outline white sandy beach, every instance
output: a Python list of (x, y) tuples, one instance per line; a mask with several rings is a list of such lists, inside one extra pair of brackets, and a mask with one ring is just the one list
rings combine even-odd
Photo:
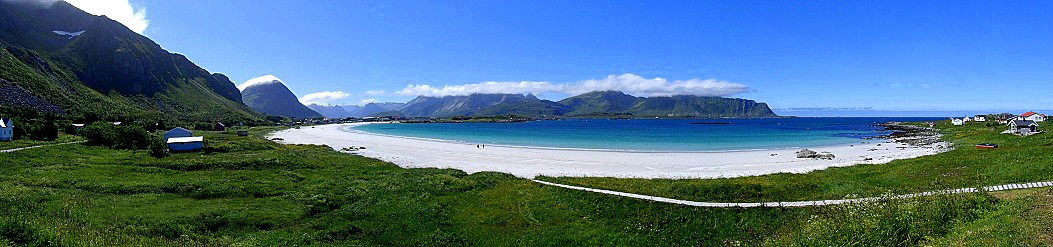
[(832, 160), (800, 159), (795, 156), (796, 149), (757, 151), (706, 152), (626, 152), (515, 147), (487, 145), (485, 149), (478, 149), (474, 143), (460, 143), (342, 131), (341, 127), (358, 125), (362, 123), (315, 126), (284, 130), (272, 134), (270, 138), (282, 138), (285, 144), (314, 144), (327, 145), (336, 149), (353, 146), (367, 148), (353, 153), (379, 159), (405, 167), (430, 167), (459, 169), (471, 173), (486, 171), (503, 172), (526, 178), (532, 178), (539, 175), (553, 176), (605, 177), (660, 178), (710, 178), (748, 176), (787, 172), (800, 173), (832, 167), (848, 166), (865, 163), (886, 163), (893, 160), (911, 158), (939, 153), (946, 144), (942, 143), (927, 147), (911, 147), (882, 140), (864, 140), (852, 145), (810, 148), (818, 152), (830, 152), (837, 156)]

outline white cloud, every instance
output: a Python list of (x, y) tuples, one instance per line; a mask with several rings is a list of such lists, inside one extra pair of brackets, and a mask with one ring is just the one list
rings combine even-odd
[(370, 91), (366, 91), (365, 94), (372, 95), (381, 95), (385, 94), (385, 90), (368, 90)]
[(397, 93), (401, 95), (415, 96), (417, 95), (442, 97), (443, 96), (468, 95), (478, 93), (488, 94), (495, 93), (528, 93), (551, 92), (560, 92), (565, 90), (566, 85), (553, 84), (546, 82), (536, 82), (524, 81), (522, 82), (487, 82), (472, 84), (449, 86), (449, 85), (439, 88), (424, 84), (416, 85), (410, 85), (399, 91)]
[(342, 99), (347, 97), (351, 95), (341, 91), (328, 91), (324, 92), (319, 92), (307, 94), (300, 98), (301, 103), (305, 104), (328, 104), (331, 100)]
[(705, 80), (697, 79), (669, 81), (662, 78), (646, 78), (633, 74), (611, 75), (603, 79), (593, 79), (569, 83), (534, 82), (530, 81), (516, 82), (485, 82), (473, 84), (446, 86), (439, 88), (424, 84), (410, 85), (397, 92), (401, 95), (414, 96), (418, 95), (439, 97), (444, 96), (468, 95), (476, 93), (507, 93), (516, 94), (553, 92), (574, 95), (596, 91), (621, 91), (630, 95), (647, 97), (656, 96), (690, 95), (703, 96), (727, 96), (747, 92), (749, 87), (742, 84), (710, 79)]
[(136, 8), (127, 0), (64, 0), (68, 3), (88, 13), (95, 15), (104, 15), (124, 25), (133, 31), (142, 34), (149, 24), (149, 20), (146, 17), (146, 10), (144, 7)]
[(258, 84), (269, 83), (282, 83), (281, 80), (276, 77), (272, 75), (265, 75), (263, 76), (262, 76), (250, 79), (239, 85), (238, 84), (238, 89), (242, 91), (244, 91), (247, 87)]
[(6, 2), (10, 2), (22, 4), (31, 4), (35, 5), (34, 7), (48, 8), (49, 7), (56, 2), (61, 1), (59, 0), (0, 0), (1, 1)]
[(594, 80), (588, 80), (576, 83), (565, 93), (576, 94), (606, 90), (621, 91), (631, 95), (651, 97), (649, 96), (657, 96), (691, 95), (702, 96), (727, 96), (747, 92), (749, 89), (746, 85), (724, 81), (720, 81), (712, 79), (701, 80), (697, 79), (670, 81), (662, 78), (656, 78), (650, 79), (632, 74), (623, 74), (621, 75), (611, 75), (604, 79)]
[(365, 99), (360, 101), (360, 105), (364, 105), (377, 102), (379, 101), (376, 99)]

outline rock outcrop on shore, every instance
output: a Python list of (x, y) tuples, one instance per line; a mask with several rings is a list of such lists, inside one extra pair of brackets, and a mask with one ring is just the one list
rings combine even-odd
[(921, 127), (894, 122), (875, 125), (882, 127), (888, 131), (892, 131), (892, 133), (878, 138), (887, 139), (896, 143), (901, 143), (916, 147), (929, 146), (944, 142), (939, 138), (941, 137), (937, 129)]
[(796, 153), (796, 157), (799, 158), (816, 158), (818, 154), (817, 152), (808, 149), (804, 149), (797, 152)]

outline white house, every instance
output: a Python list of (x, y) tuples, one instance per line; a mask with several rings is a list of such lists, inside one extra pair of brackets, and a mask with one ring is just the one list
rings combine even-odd
[(169, 149), (173, 151), (188, 151), (199, 150), (203, 148), (203, 136), (197, 136), (195, 137), (175, 137), (167, 139), (166, 142)]
[(974, 121), (979, 122), (986, 122), (986, 116), (982, 115), (977, 115), (974, 117)]
[(12, 141), (13, 139), (13, 120), (9, 118), (0, 118), (0, 141)]
[(191, 131), (184, 128), (178, 127), (177, 127), (165, 132), (164, 137), (167, 142), (170, 138), (188, 137), (192, 137), (192, 133)]
[(962, 119), (952, 118), (951, 121), (952, 124), (956, 126), (960, 126), (964, 124), (964, 120)]
[(1025, 120), (1027, 120), (1037, 122), (1043, 122), (1047, 119), (1045, 114), (1040, 114), (1033, 112), (1028, 112), (1021, 115), (1020, 114), (1020, 119)]
[(1036, 122), (1029, 120), (1014, 120), (1009, 123), (1010, 131), (1014, 134), (1025, 136), (1033, 134), (1038, 133), (1037, 127), (1040, 126)]

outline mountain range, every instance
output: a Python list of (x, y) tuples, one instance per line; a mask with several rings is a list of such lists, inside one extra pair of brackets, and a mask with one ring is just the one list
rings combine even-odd
[(638, 97), (615, 91), (596, 91), (567, 98), (557, 102), (539, 99), (532, 94), (474, 94), (462, 96), (452, 96), (436, 97), (420, 96), (404, 104), (398, 103), (373, 103), (362, 106), (349, 105), (345, 106), (331, 106), (313, 105), (307, 106), (329, 117), (357, 117), (383, 115), (436, 117), (506, 115), (533, 116), (623, 116), (646, 117), (777, 117), (766, 104), (744, 99), (696, 96)]
[[(407, 103), (383, 102), (377, 102), (375, 103), (369, 103), (361, 106), (357, 105), (327, 105), (311, 104), (306, 106), (309, 108), (316, 111), (326, 117), (331, 118), (361, 117), (377, 115), (387, 115), (383, 113), (394, 113), (399, 111)], [(402, 115), (400, 112), (398, 115)]]
[(192, 121), (264, 121), (266, 114), (303, 118), (326, 117), (355, 117), (385, 115), (439, 117), (483, 115), (559, 116), (714, 117), (776, 117), (766, 104), (743, 99), (693, 96), (637, 97), (614, 91), (600, 91), (574, 96), (557, 102), (539, 99), (533, 95), (511, 94), (478, 94), (437, 97), (420, 96), (406, 103), (371, 103), (361, 106), (343, 106), (303, 105), (281, 81), (276, 80), (253, 84), (240, 90), (224, 74), (212, 73), (196, 65), (183, 55), (168, 52), (151, 40), (104, 16), (91, 15), (63, 1), (56, 1), (45, 7), (31, 1), (0, 1), (0, 96), (0, 107), (30, 108), (38, 111), (87, 115), (92, 114), (113, 119), (156, 119), (173, 118)]
[(265, 117), (242, 103), (242, 94), (225, 75), (209, 72), (193, 63), (185, 56), (168, 52), (151, 40), (104, 16), (91, 15), (63, 1), (42, 5), (33, 1), (0, 1), (0, 94), (19, 96), (0, 99), (0, 107), (19, 107), (45, 111), (79, 114), (92, 114), (109, 118), (172, 118), (195, 121), (262, 121)]

